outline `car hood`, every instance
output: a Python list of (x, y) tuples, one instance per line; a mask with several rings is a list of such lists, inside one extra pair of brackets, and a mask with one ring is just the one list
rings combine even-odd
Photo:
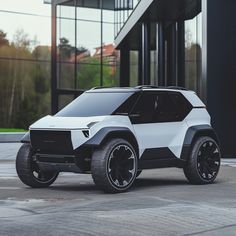
[(39, 120), (30, 126), (30, 130), (38, 129), (42, 129), (65, 130), (83, 129), (87, 129), (95, 123), (97, 123), (102, 121), (107, 117), (105, 116), (83, 117), (61, 117), (47, 116)]

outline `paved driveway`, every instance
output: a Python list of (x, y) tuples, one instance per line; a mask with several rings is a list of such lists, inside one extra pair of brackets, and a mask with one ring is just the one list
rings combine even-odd
[(116, 235), (124, 236), (129, 235), (227, 235), (236, 235), (236, 174), (235, 163), (234, 159), (223, 161), (226, 166), (222, 167), (218, 180), (215, 184), (207, 186), (192, 186), (187, 183), (181, 169), (166, 169), (146, 171), (141, 174), (131, 191), (121, 194), (111, 195), (102, 193), (94, 185), (90, 176), (86, 175), (62, 174), (52, 187), (45, 189), (31, 189), (23, 185), (16, 176), (13, 160), (19, 146), (18, 144), (0, 145), (0, 235), (15, 235), (19, 236), (44, 235)]

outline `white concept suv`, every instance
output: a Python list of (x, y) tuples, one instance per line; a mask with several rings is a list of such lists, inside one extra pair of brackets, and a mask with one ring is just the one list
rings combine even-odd
[(141, 171), (146, 169), (176, 167), (183, 168), (186, 178), (193, 184), (208, 184), (213, 183), (219, 171), (221, 155), (217, 136), (210, 123), (210, 117), (203, 103), (194, 92), (182, 88), (171, 87), (139, 86), (134, 88), (95, 88), (84, 93), (54, 116), (46, 116), (30, 126), (29, 131), (22, 140), (23, 144), (17, 155), (16, 162), (17, 173), (22, 182), (34, 188), (48, 187), (54, 182), (60, 172), (69, 172), (91, 174), (96, 185), (106, 192), (114, 193), (126, 191), (130, 188)]

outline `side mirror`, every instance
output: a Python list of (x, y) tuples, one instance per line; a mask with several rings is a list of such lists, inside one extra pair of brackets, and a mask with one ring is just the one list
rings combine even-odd
[(130, 114), (129, 117), (131, 121), (131, 123), (136, 124), (134, 123), (139, 123), (139, 122), (141, 118), (141, 114), (139, 113), (133, 113), (135, 114)]
[(141, 114), (140, 113), (136, 113), (134, 114), (130, 114), (129, 117), (132, 118), (140, 118), (141, 116)]

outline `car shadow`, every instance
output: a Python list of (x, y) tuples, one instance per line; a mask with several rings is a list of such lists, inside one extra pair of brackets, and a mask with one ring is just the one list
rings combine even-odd
[[(132, 189), (141, 189), (153, 187), (165, 186), (184, 185), (188, 185), (188, 183), (186, 180), (166, 179), (153, 179), (155, 178), (150, 179), (139, 177), (141, 178), (136, 179), (136, 180), (133, 185)], [(91, 181), (92, 182), (88, 181), (90, 182), (83, 184), (67, 184), (63, 183), (63, 185), (57, 184), (52, 186), (51, 189), (52, 190), (63, 191), (69, 191), (73, 192), (82, 191), (89, 192), (96, 191), (100, 191), (98, 187)]]
[(151, 178), (153, 179), (147, 178), (142, 178), (143, 177), (136, 179), (136, 180), (133, 186), (135, 188), (151, 187), (154, 186), (154, 187), (161, 186), (165, 186), (182, 185), (188, 185), (188, 183), (187, 181), (183, 179), (184, 180), (178, 179), (179, 180), (173, 179), (157, 179)]

